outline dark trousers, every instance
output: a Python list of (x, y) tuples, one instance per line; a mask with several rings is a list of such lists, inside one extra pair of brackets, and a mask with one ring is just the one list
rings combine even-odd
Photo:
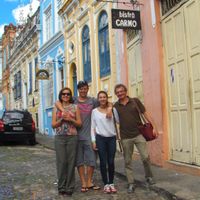
[[(115, 169), (114, 165), (114, 161), (116, 149), (116, 137), (103, 137), (97, 134), (96, 137), (96, 144), (98, 149), (98, 153), (100, 161), (100, 169), (102, 178), (104, 185), (108, 184), (112, 184), (114, 179), (114, 171)], [(107, 164), (108, 166), (108, 173), (107, 170)]]
[(77, 136), (66, 136), (60, 135), (56, 136), (55, 137), (55, 141), (56, 161), (57, 170), (58, 182), (58, 191), (74, 192), (73, 191), (73, 190), (75, 186), (75, 167), (77, 148)]

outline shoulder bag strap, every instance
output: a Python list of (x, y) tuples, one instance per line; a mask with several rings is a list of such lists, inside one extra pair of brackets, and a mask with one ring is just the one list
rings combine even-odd
[(141, 111), (136, 101), (135, 100), (134, 98), (133, 101), (135, 105), (141, 119), (142, 123), (147, 123), (147, 121), (144, 116), (144, 115)]
[(120, 152), (124, 151), (123, 150), (122, 146), (121, 141), (120, 135), (118, 130), (115, 116), (113, 109), (112, 110), (113, 118), (115, 130), (116, 132), (116, 136), (119, 146)]

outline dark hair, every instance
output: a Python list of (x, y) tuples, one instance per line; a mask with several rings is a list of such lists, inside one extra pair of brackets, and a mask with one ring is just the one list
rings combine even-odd
[(78, 90), (79, 89), (85, 86), (89, 87), (88, 82), (83, 80), (84, 81), (79, 81), (77, 85)]
[(72, 97), (72, 92), (70, 88), (66, 87), (65, 87), (61, 89), (58, 96), (60, 102), (62, 103), (63, 102), (62, 98), (62, 94), (64, 90), (68, 90), (70, 94), (70, 98), (69, 102), (72, 103), (74, 103), (74, 101)]
[(127, 87), (123, 84), (119, 84), (115, 85), (114, 91), (116, 95), (116, 91), (117, 89), (122, 87), (127, 93)]
[(99, 91), (97, 95), (97, 97), (98, 99), (100, 94), (105, 94), (108, 99), (108, 95), (107, 92), (106, 92), (102, 90), (103, 91)]

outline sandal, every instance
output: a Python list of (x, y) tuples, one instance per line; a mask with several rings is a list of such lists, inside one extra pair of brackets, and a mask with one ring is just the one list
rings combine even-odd
[(88, 191), (88, 188), (86, 187), (81, 187), (81, 192), (83, 192), (83, 193)]
[(93, 186), (88, 187), (88, 189), (99, 190), (100, 188), (100, 187), (96, 185), (91, 185)]

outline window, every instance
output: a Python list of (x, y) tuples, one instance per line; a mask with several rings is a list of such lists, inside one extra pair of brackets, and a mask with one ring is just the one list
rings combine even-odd
[(29, 94), (32, 94), (32, 62), (30, 62), (29, 65)]
[(99, 45), (99, 51), (100, 69), (100, 77), (103, 77), (110, 74), (110, 58), (109, 41), (108, 23), (108, 17), (106, 12), (104, 11), (100, 14), (99, 19), (98, 27)]
[(6, 54), (6, 48), (4, 48), (4, 52), (3, 63), (3, 69), (6, 69), (6, 57), (7, 59)]
[(21, 98), (21, 71), (17, 72), (14, 76), (14, 98), (15, 100), (19, 98)]
[(36, 73), (38, 68), (38, 58), (37, 56), (34, 60), (35, 70), (35, 77), (34, 75), (35, 79), (35, 91), (37, 91), (39, 87), (39, 83), (36, 77)]
[(64, 86), (64, 67), (63, 69), (64, 65), (64, 60), (62, 59), (64, 59), (63, 55), (61, 55), (57, 57), (58, 63), (57, 61), (58, 73), (58, 86), (59, 86), (58, 90), (61, 90)]
[(51, 30), (52, 32), (51, 27), (51, 21), (52, 23), (51, 17), (52, 19), (51, 12), (51, 5), (45, 12), (45, 29), (46, 37), (46, 41), (50, 39), (51, 37)]
[[(61, 30), (62, 23), (62, 19), (59, 15), (57, 16), (58, 20), (58, 31)], [(62, 1), (61, 0), (57, 0), (57, 9), (59, 12), (60, 7), (61, 9)]]
[(53, 64), (51, 63), (49, 64), (48, 65), (49, 74), (49, 78), (48, 80), (44, 80), (44, 98), (43, 96), (45, 103), (45, 107), (48, 108), (52, 106), (53, 104)]
[(91, 82), (91, 59), (90, 48), (90, 44), (89, 29), (87, 25), (85, 25), (83, 29), (82, 36), (82, 45), (83, 57), (82, 55), (83, 59), (83, 64), (84, 80), (85, 80), (89, 82)]
[(63, 68), (60, 68), (60, 77), (61, 89), (64, 88), (64, 73)]
[(127, 31), (127, 44), (129, 44), (132, 40), (133, 42), (133, 38), (134, 39), (138, 36), (139, 32), (139, 30), (135, 30), (129, 29)]
[(17, 97), (20, 98), (21, 98), (21, 72), (20, 70), (17, 74)]

